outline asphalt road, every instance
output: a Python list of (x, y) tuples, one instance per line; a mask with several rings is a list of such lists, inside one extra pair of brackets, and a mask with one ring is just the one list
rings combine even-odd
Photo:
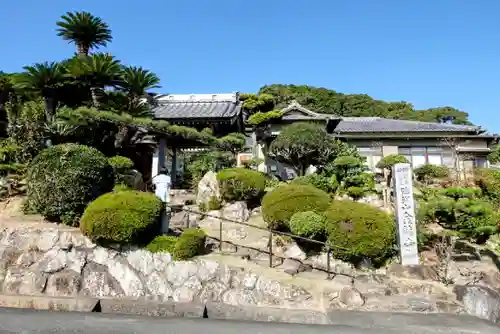
[(122, 334), (135, 333), (159, 334), (172, 333), (187, 334), (191, 333), (214, 334), (252, 334), (271, 333), (275, 334), (294, 333), (306, 333), (310, 334), (333, 333), (359, 334), (363, 333), (394, 334), (470, 333), (493, 334), (500, 334), (500, 327), (472, 317), (465, 317), (422, 315), (395, 315), (378, 313), (362, 314), (355, 312), (339, 312), (338, 317), (334, 316), (334, 321), (340, 325), (308, 325), (244, 322), (220, 320), (180, 318), (158, 318), (91, 313), (38, 311), (23, 309), (10, 309), (0, 308), (0, 333), (118, 333)]

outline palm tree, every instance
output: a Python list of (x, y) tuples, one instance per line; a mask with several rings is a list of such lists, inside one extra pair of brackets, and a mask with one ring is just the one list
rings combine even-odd
[(43, 62), (41, 63), (37, 63), (31, 66), (24, 66), (24, 72), (15, 76), (14, 82), (16, 86), (29, 92), (33, 92), (41, 96), (44, 100), (46, 117), (49, 122), (55, 114), (56, 101), (57, 97), (57, 90), (63, 85), (65, 77), (65, 70), (64, 66), (57, 62)]
[(138, 99), (145, 96), (147, 94), (147, 90), (155, 88), (160, 88), (160, 80), (156, 74), (152, 72), (141, 67), (130, 66), (126, 66), (122, 68), (121, 79), (118, 85), (121, 90), (128, 94), (131, 99)]
[[(124, 111), (135, 117), (151, 116), (150, 107), (147, 100), (141, 100), (141, 98), (148, 97), (147, 90), (155, 88), (160, 88), (160, 80), (156, 74), (141, 67), (126, 66), (122, 68), (120, 79), (117, 85), (121, 91), (127, 94), (128, 98), (128, 104)], [(129, 128), (126, 126), (121, 126), (116, 136), (115, 143), (116, 148), (120, 147), (129, 135)]]
[(72, 78), (77, 82), (86, 85), (90, 88), (92, 99), (92, 103), (95, 108), (100, 108), (100, 97), (103, 93), (105, 87), (110, 86), (115, 86), (119, 82), (121, 66), (119, 61), (115, 59), (112, 55), (105, 53), (97, 53), (89, 56), (72, 58), (67, 64), (68, 76)]
[(80, 56), (87, 56), (90, 49), (105, 46), (112, 41), (111, 31), (108, 25), (100, 18), (95, 16), (88, 12), (77, 12), (67, 12), (66, 15), (61, 16), (61, 20), (56, 23), (59, 28), (57, 29), (58, 35), (64, 39), (76, 45), (78, 54)]

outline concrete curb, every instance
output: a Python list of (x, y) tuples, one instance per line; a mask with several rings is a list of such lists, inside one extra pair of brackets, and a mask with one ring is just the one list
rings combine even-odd
[(102, 299), (86, 297), (61, 297), (39, 296), (13, 295), (0, 294), (0, 307), (60, 311), (95, 312), (107, 314), (114, 314), (148, 316), (173, 318), (206, 318), (214, 320), (222, 320), (268, 322), (302, 324), (358, 326), (362, 323), (364, 325), (375, 325), (393, 329), (393, 322), (410, 324), (417, 321), (430, 322), (437, 326), (464, 328), (464, 323), (471, 323), (471, 330), (483, 326), (484, 328), (499, 327), (490, 321), (480, 319), (472, 316), (444, 314), (394, 313), (330, 310), (325, 311), (306, 309), (293, 309), (272, 307), (238, 306), (215, 302), (202, 303), (198, 302), (183, 303), (171, 301), (162, 301), (123, 299)]
[(14, 295), (0, 294), (0, 307), (18, 308), (22, 308), (42, 310), (67, 311), (90, 312), (98, 312), (99, 304), (99, 299), (87, 297), (79, 297), (75, 298), (71, 297), (56, 297), (40, 296), (18, 295)]

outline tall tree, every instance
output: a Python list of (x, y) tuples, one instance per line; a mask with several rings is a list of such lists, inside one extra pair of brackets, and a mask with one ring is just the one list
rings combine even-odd
[[(160, 80), (154, 73), (141, 67), (127, 66), (122, 68), (120, 79), (118, 86), (127, 96), (127, 105), (123, 110), (135, 117), (146, 116), (150, 116), (150, 109), (147, 101), (140, 100), (142, 98), (147, 96), (147, 90), (162, 87), (159, 85)], [(129, 128), (126, 126), (121, 126), (117, 134), (115, 141), (115, 147), (120, 147), (129, 135)]]
[(33, 92), (39, 95), (43, 98), (45, 107), (46, 118), (49, 122), (55, 114), (57, 99), (57, 90), (63, 85), (65, 76), (65, 68), (59, 62), (44, 62), (42, 63), (37, 63), (31, 66), (24, 66), (24, 72), (15, 77), (15, 85), (22, 89)]
[(67, 63), (67, 75), (76, 81), (88, 86), (90, 88), (93, 106), (96, 108), (100, 108), (100, 99), (104, 92), (104, 88), (108, 86), (114, 86), (118, 84), (121, 70), (120, 61), (116, 60), (112, 55), (105, 53), (97, 53), (89, 56), (81, 57), (75, 57)]
[(347, 149), (345, 144), (337, 140), (328, 134), (324, 126), (310, 123), (294, 123), (283, 128), (277, 138), (273, 140), (269, 148), (269, 155), (276, 160), (290, 165), (294, 168), (297, 174), (301, 176), (305, 174), (307, 168), (312, 165), (316, 166), (321, 170), (331, 161), (333, 161), (337, 156), (350, 155), (345, 153)]
[(59, 27), (57, 30), (59, 36), (68, 41), (76, 45), (78, 55), (83, 56), (87, 56), (90, 50), (101, 46), (105, 46), (112, 41), (111, 31), (108, 25), (100, 18), (95, 16), (88, 12), (67, 12), (65, 15), (61, 16), (61, 20), (55, 24)]
[(122, 68), (120, 81), (118, 85), (120, 89), (128, 94), (131, 99), (138, 99), (145, 96), (148, 90), (156, 88), (160, 88), (160, 80), (156, 74), (152, 72), (141, 67), (130, 66), (126, 66)]

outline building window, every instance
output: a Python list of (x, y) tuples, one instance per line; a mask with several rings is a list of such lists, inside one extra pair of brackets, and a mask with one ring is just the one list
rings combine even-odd
[(379, 171), (376, 167), (377, 163), (381, 160), (383, 156), (381, 147), (358, 147), (358, 151), (360, 155), (361, 156), (366, 158), (365, 164), (369, 169), (370, 170), (374, 172), (379, 172)]
[(398, 147), (398, 153), (406, 158), (410, 163), (413, 168), (417, 168), (421, 166), (426, 164), (443, 165), (453, 169), (454, 165), (454, 162), (452, 150), (448, 148), (442, 147), (437, 146), (437, 147)]

